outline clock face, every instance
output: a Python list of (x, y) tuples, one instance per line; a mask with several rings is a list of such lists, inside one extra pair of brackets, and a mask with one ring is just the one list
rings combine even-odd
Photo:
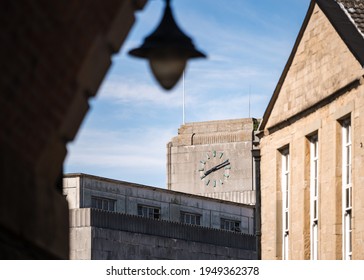
[(231, 164), (229, 160), (224, 153), (225, 152), (219, 151), (214, 150), (209, 152), (200, 160), (199, 164), (200, 168), (198, 169), (199, 173), (200, 179), (204, 182), (205, 186), (222, 187), (227, 181), (230, 176)]

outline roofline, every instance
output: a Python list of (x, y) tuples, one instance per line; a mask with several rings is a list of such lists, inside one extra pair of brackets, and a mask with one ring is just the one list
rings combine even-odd
[(246, 123), (247, 122), (252, 122), (256, 119), (260, 119), (259, 118), (251, 117), (247, 118), (243, 118), (231, 119), (213, 120), (203, 121), (191, 122), (187, 122), (183, 125), (181, 126), (187, 126), (196, 125), (196, 126), (200, 125), (202, 126), (206, 124), (222, 123), (227, 122), (235, 122), (237, 123), (242, 122)]
[(287, 75), (294, 58), (304, 33), (307, 27), (309, 21), (312, 15), (315, 5), (315, 0), (311, 0), (310, 4), (302, 25), (297, 37), (291, 53), (285, 66), (275, 89), (272, 96), (264, 113), (263, 116), (262, 120), (258, 129), (258, 131), (260, 131), (264, 130), (267, 123), (268, 118), (271, 113), (277, 99), (280, 91)]
[(350, 15), (346, 13), (339, 3), (336, 1), (316, 0), (316, 2), (320, 8), (324, 13), (332, 25), (351, 52), (361, 65), (363, 68), (364, 64), (364, 39), (358, 28), (354, 24), (350, 19)]
[(312, 14), (312, 13), (316, 3), (339, 35), (350, 51), (360, 64), (364, 67), (364, 39), (357, 28), (352, 22), (349, 17), (341, 7), (340, 4), (333, 0), (311, 0), (309, 8), (291, 53), (281, 76), (265, 111), (260, 125), (258, 131), (263, 132), (267, 123), (269, 116), (271, 113), (288, 72), (307, 26)]
[(130, 187), (132, 187), (144, 189), (148, 189), (152, 191), (156, 191), (171, 194), (184, 196), (188, 197), (192, 197), (198, 199), (203, 199), (220, 203), (224, 203), (237, 206), (242, 206), (254, 209), (255, 205), (241, 203), (225, 200), (208, 197), (200, 195), (193, 194), (176, 191), (174, 191), (162, 188), (139, 184), (120, 180), (112, 179), (84, 173), (69, 173), (63, 175), (63, 178), (84, 177), (86, 177), (98, 180), (115, 183), (120, 183), (128, 185)]
[(117, 183), (123, 183), (131, 186), (148, 188), (155, 189), (163, 189), (159, 187), (154, 187), (152, 186), (139, 184), (131, 182), (114, 179), (100, 176), (89, 174), (80, 172), (78, 173), (69, 173), (63, 174), (63, 178), (82, 177), (87, 177), (104, 181), (112, 182)]

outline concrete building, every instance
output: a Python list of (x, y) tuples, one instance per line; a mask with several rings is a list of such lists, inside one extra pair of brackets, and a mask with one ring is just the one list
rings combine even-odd
[(258, 123), (254, 118), (188, 123), (183, 125), (179, 128), (177, 137), (176, 135), (167, 146), (167, 185), (168, 189), (247, 204), (255, 204), (255, 185), (253, 182), (253, 167), (252, 152), (253, 132)]
[(254, 207), (247, 205), (225, 201), (157, 188), (83, 174), (69, 174), (64, 176), (63, 183), (63, 189), (70, 207), (70, 259), (256, 259), (256, 241), (254, 235)]
[(260, 126), (261, 152), (262, 259), (364, 259), (364, 163), (364, 87), (363, 83), (364, 47), (364, 27), (362, 19), (364, 15), (364, 1), (346, 0), (318, 0), (312, 1), (294, 47), (264, 115)]

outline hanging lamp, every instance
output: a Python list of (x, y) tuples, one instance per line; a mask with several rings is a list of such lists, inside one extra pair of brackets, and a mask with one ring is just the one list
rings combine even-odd
[(168, 90), (172, 89), (181, 77), (186, 65), (188, 59), (197, 58), (204, 58), (207, 56), (196, 49), (191, 38), (186, 35), (178, 26), (174, 19), (170, 5), (170, 0), (166, 0), (166, 4), (163, 17), (157, 28), (148, 36), (144, 40), (143, 44), (138, 48), (133, 49), (129, 51), (129, 54), (136, 57), (148, 59), (150, 66), (155, 78), (164, 89)]

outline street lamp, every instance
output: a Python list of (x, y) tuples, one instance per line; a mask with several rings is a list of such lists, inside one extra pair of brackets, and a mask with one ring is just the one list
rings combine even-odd
[(179, 28), (174, 19), (170, 5), (170, 0), (166, 0), (166, 4), (163, 17), (157, 28), (148, 36), (144, 40), (143, 44), (138, 48), (133, 49), (129, 51), (129, 54), (136, 57), (148, 59), (152, 71), (156, 79), (163, 88), (169, 90), (178, 82), (184, 70), (188, 59), (195, 58), (205, 58), (206, 55), (195, 49), (192, 40)]

